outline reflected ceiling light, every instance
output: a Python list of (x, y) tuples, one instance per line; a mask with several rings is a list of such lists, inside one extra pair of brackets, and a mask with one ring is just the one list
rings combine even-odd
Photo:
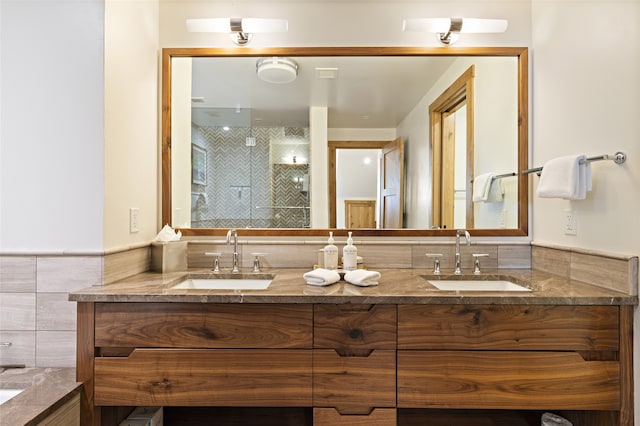
[(256, 62), (256, 71), (258, 78), (266, 82), (278, 84), (290, 83), (296, 79), (298, 72), (298, 64), (294, 61), (288, 58), (276, 57), (267, 57), (261, 58)]
[(242, 46), (247, 44), (251, 39), (253, 33), (284, 32), (288, 32), (288, 21), (283, 19), (242, 18), (211, 18), (209, 19), (187, 19), (186, 22), (188, 32), (205, 32), (230, 33), (232, 40), (237, 44)]
[(507, 28), (507, 20), (496, 19), (458, 18), (418, 18), (414, 19), (405, 19), (403, 22), (403, 31), (435, 32), (439, 42), (444, 45), (450, 45), (456, 42), (460, 33), (492, 33), (505, 32)]

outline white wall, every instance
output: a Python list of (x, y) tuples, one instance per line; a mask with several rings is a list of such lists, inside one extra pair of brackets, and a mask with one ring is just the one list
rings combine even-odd
[(0, 195), (2, 214), (0, 218), (0, 252), (17, 252), (32, 251), (49, 252), (102, 250), (103, 244), (102, 226), (104, 205), (103, 174), (103, 116), (104, 104), (103, 81), (103, 5), (101, 1), (82, 2), (21, 0), (0, 2), (1, 13), (0, 30), (0, 105), (0, 147), (2, 154), (0, 161)]
[[(631, 254), (640, 254), (640, 227), (637, 219), (640, 206), (640, 162), (640, 30), (640, 2), (616, 0), (608, 1), (568, 1), (552, 2), (535, 0), (533, 4), (533, 139), (532, 162), (537, 166), (554, 157), (571, 154), (597, 155), (624, 151), (628, 156), (627, 162), (619, 167), (611, 161), (592, 163), (593, 189), (584, 201), (568, 201), (557, 199), (543, 199), (535, 196), (538, 178), (532, 176), (534, 241)], [(577, 236), (568, 236), (563, 234), (563, 217), (565, 209), (573, 209), (578, 219)]]
[[(105, 0), (105, 64), (104, 75), (105, 97), (105, 130), (104, 171), (105, 175), (104, 196), (104, 245), (106, 249), (116, 248), (146, 242), (154, 238), (159, 229), (159, 141), (158, 137), (159, 57), (158, 50), (159, 27), (158, 0), (138, 1)], [(131, 233), (129, 227), (129, 208), (139, 208), (139, 232)]]

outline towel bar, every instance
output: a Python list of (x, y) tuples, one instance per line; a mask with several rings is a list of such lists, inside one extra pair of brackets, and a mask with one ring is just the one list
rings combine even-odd
[[(623, 164), (626, 160), (626, 154), (620, 151), (613, 154), (606, 154), (598, 156), (589, 157), (584, 160), (587, 162), (592, 162), (606, 160), (611, 160), (618, 164)], [(523, 174), (537, 173), (539, 175), (543, 168), (544, 167), (537, 167), (522, 171), (522, 175)]]

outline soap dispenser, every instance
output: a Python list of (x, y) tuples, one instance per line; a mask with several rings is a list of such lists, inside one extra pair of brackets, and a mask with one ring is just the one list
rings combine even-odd
[(324, 248), (324, 267), (329, 270), (336, 270), (338, 266), (338, 248), (334, 245), (333, 232), (329, 232), (329, 236), (328, 243)]
[(357, 270), (357, 249), (355, 245), (353, 245), (352, 232), (348, 232), (347, 245), (343, 249), (343, 269), (346, 271)]

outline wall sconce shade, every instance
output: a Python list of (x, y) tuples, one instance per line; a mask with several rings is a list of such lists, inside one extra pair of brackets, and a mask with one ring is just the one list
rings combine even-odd
[(207, 19), (187, 19), (186, 24), (188, 32), (205, 32), (230, 33), (233, 41), (239, 45), (245, 45), (250, 41), (253, 33), (288, 32), (288, 21), (281, 19), (243, 18), (209, 18)]
[(403, 31), (432, 32), (436, 33), (437, 38), (440, 43), (444, 45), (450, 45), (456, 42), (460, 33), (494, 33), (507, 31), (508, 20), (496, 19), (458, 18), (416, 18), (412, 19), (405, 19), (403, 22)]

